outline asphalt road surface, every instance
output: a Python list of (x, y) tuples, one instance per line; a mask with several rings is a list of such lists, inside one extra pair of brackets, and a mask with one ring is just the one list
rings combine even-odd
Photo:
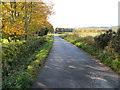
[(102, 64), (91, 56), (82, 50), (78, 48), (72, 44), (68, 42), (56, 35), (55, 34), (54, 39), (53, 47), (47, 59), (47, 61), (44, 67), (37, 78), (36, 82), (33, 84), (32, 88), (118, 88), (119, 85), (118, 80), (119, 76), (107, 67)]

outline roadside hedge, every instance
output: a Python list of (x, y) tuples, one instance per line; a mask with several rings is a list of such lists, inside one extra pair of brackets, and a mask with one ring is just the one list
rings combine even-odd
[[(75, 37), (74, 35), (61, 35), (62, 38), (72, 43), (80, 48), (81, 48), (96, 58), (97, 58), (103, 63), (108, 66), (115, 71), (119, 73), (120, 73), (120, 57), (119, 53), (115, 52), (111, 52), (111, 50), (110, 46), (103, 47), (105, 48), (103, 49), (99, 49), (97, 45), (96, 46), (96, 42), (95, 42), (93, 37), (90, 36), (86, 37)], [(74, 36), (74, 38), (72, 37)]]
[(43, 63), (45, 58), (48, 54), (51, 47), (52, 47), (53, 37), (54, 36), (45, 36), (41, 37), (37, 37), (26, 41), (22, 41), (7, 43), (8, 44), (3, 43), (2, 48), (2, 67), (3, 71), (2, 76), (3, 76), (2, 87), (5, 88), (27, 88), (31, 86), (33, 81), (35, 80), (37, 73), (38, 75), (39, 70)]

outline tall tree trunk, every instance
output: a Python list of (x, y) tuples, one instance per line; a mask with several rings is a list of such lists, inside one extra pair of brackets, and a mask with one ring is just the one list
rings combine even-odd
[[(10, 22), (14, 23), (14, 11), (11, 11), (12, 21)], [(10, 2), (10, 7), (13, 8), (13, 2)]]
[(28, 38), (28, 13), (27, 9), (26, 0), (25, 1), (24, 5), (25, 7), (25, 32), (26, 30), (25, 40), (29, 39)]
[(16, 0), (14, 0), (14, 16), (16, 19), (16, 9), (17, 5), (16, 4)]
[(32, 5), (33, 3), (31, 1), (30, 5), (31, 3), (31, 9), (30, 14), (29, 23), (30, 23), (32, 18), (32, 14), (33, 10), (32, 9)]

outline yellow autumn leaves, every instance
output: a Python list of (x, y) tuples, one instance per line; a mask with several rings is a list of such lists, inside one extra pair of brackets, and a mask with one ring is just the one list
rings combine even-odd
[(10, 3), (6, 2), (3, 2), (2, 5), (2, 29), (3, 37), (4, 39), (4, 35), (8, 35), (8, 37), (17, 35), (20, 36), (22, 35), (23, 36), (27, 34), (29, 35), (27, 36), (31, 35), (34, 35), (35, 32), (39, 32), (42, 30), (40, 29), (44, 30), (43, 28), (50, 28), (53, 26), (48, 22), (47, 18), (48, 20), (49, 15), (51, 15), (52, 11), (51, 12), (52, 6), (47, 6), (44, 2), (40, 1), (41, 2), (8, 2)]

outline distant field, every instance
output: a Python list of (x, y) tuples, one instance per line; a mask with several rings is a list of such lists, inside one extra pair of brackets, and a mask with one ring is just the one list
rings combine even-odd
[[(96, 36), (101, 34), (109, 30), (110, 29), (76, 29), (72, 32), (61, 32), (60, 36), (61, 35), (70, 34), (76, 34), (82, 37), (91, 36), (95, 37)], [(113, 30), (112, 28), (113, 31), (117, 32), (117, 30), (115, 29)], [(58, 33), (58, 35), (59, 35), (59, 34)]]
[(79, 36), (84, 37), (89, 36), (93, 36), (94, 37), (100, 34), (101, 33), (96, 33), (90, 32), (86, 33), (88, 32), (84, 33), (80, 32), (79, 33), (78, 32)]
[[(65, 32), (59, 35), (61, 35), (72, 34), (76, 33), (78, 35), (82, 37), (91, 36), (95, 37), (96, 36), (100, 34), (102, 33), (100, 33), (88, 32), (84, 33), (86, 32)], [(56, 34), (58, 35), (60, 34)]]
[[(86, 29), (74, 29), (74, 31), (79, 32), (104, 32), (110, 30), (108, 29), (101, 29), (103, 28), (99, 29), (101, 28), (97, 29), (98, 28), (94, 29), (96, 28), (88, 28)], [(117, 29), (112, 29), (113, 31), (117, 31)]]

